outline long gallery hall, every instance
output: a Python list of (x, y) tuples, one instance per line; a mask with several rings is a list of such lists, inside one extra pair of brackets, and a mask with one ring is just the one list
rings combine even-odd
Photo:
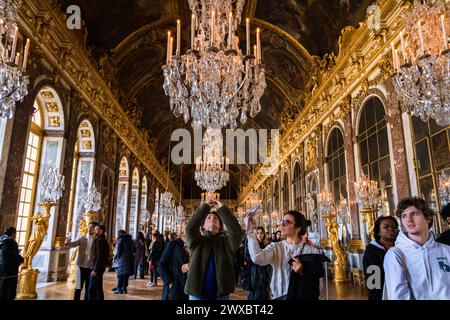
[(450, 18), (450, 1), (427, 0), (99, 0), (0, 0), (0, 300), (266, 300), (356, 300), (450, 300)]

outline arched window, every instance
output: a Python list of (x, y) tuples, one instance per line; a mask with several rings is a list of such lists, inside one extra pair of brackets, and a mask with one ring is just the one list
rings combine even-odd
[(298, 211), (301, 211), (301, 204), (302, 200), (301, 197), (301, 170), (299, 162), (296, 162), (294, 166), (293, 182), (294, 186), (294, 209)]
[[(434, 119), (430, 119), (427, 123), (415, 116), (411, 116), (411, 123), (413, 130), (413, 139), (415, 166), (418, 184), (418, 188), (419, 196), (425, 199), (435, 211), (440, 211), (444, 204), (442, 195), (439, 196), (439, 177), (443, 172), (450, 177), (450, 126), (444, 127), (437, 125)], [(439, 217), (435, 214), (435, 220), (433, 224), (434, 231), (438, 233), (442, 232), (444, 227), (443, 223)]]
[(289, 210), (289, 182), (288, 173), (287, 170), (284, 174), (283, 179), (283, 188), (282, 192), (283, 196), (283, 210), (284, 212)]
[(139, 170), (135, 167), (132, 173), (132, 185), (131, 194), (130, 209), (129, 230), (129, 234), (135, 238), (137, 237), (138, 225), (138, 212), (139, 192), (139, 188), (140, 184), (139, 177)]
[(369, 179), (377, 181), (380, 189), (381, 193), (385, 193), (389, 206), (389, 213), (394, 211), (393, 184), (392, 180), (387, 127), (385, 119), (385, 111), (382, 103), (380, 99), (376, 97), (371, 97), (364, 105), (362, 109), (359, 122), (357, 139), (360, 153), (360, 162), (363, 173), (368, 175)]
[(343, 199), (347, 198), (346, 179), (346, 167), (345, 162), (344, 143), (343, 136), (341, 132), (338, 128), (334, 128), (330, 133), (327, 149), (327, 153), (326, 160), (328, 172), (328, 182), (329, 190), (333, 196), (335, 204), (339, 202), (341, 198)]
[[(141, 214), (146, 210), (148, 210), (147, 206), (148, 186), (147, 179), (145, 175), (142, 180), (141, 190), (140, 207), (140, 214)], [(143, 220), (142, 223), (140, 231), (143, 231), (144, 229), (145, 222)], [(152, 212), (148, 213), (151, 214), (151, 213)]]
[(116, 235), (119, 230), (124, 230), (126, 226), (127, 211), (128, 201), (129, 169), (128, 160), (124, 157), (120, 160), (119, 171), (118, 194), (117, 200), (116, 223), (116, 229), (115, 231)]
[[(45, 85), (38, 93), (34, 101), (34, 107), (35, 111), (32, 116), (29, 130), (19, 195), (19, 202), (16, 227), (17, 231), (17, 235), (16, 239), (21, 250), (28, 239), (31, 230), (32, 222), (30, 218), (34, 212), (40, 210), (37, 205), (40, 201), (39, 179), (51, 168), (60, 168), (63, 161), (62, 156), (63, 145), (64, 119), (64, 113), (61, 101), (55, 90)], [(52, 228), (49, 226), (49, 234), (46, 238), (44, 245), (47, 247), (53, 236)], [(51, 213), (50, 226), (52, 225), (55, 218), (55, 208), (53, 208)], [(58, 134), (50, 134), (51, 131)]]
[(273, 198), (274, 198), (274, 211), (278, 211), (280, 210), (279, 203), (280, 193), (278, 180), (275, 181), (275, 182)]
[[(95, 159), (95, 137), (92, 124), (87, 120), (82, 120), (78, 128), (77, 139), (74, 156), (74, 164), (72, 168), (71, 201), (69, 204), (69, 209), (72, 214), (72, 238), (74, 239), (78, 237), (79, 226), (85, 212), (84, 201), (88, 193), (89, 189), (93, 184)], [(97, 190), (99, 189), (97, 185)]]

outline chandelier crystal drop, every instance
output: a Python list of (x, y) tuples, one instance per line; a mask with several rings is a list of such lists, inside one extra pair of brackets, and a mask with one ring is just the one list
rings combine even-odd
[(250, 48), (250, 21), (246, 19), (246, 54), (244, 55), (239, 46), (239, 38), (236, 33), (236, 29), (240, 25), (242, 12), (245, 0), (189, 0), (189, 5), (192, 12), (190, 48), (184, 55), (180, 55), (181, 43), (181, 21), (177, 20), (176, 51), (173, 55), (173, 44), (174, 40), (169, 30), (167, 41), (167, 60), (163, 68), (164, 82), (163, 87), (166, 95), (170, 97), (170, 108), (176, 117), (182, 116), (186, 124), (191, 118), (193, 128), (208, 127), (229, 127), (234, 130), (237, 126), (237, 119), (240, 114), (240, 121), (243, 125), (247, 119), (247, 111), (251, 117), (255, 117), (261, 109), (260, 100), (266, 87), (265, 76), (265, 68), (261, 61), (261, 51), (260, 28), (256, 33), (256, 44), (252, 55)]
[(223, 155), (223, 140), (221, 130), (217, 129), (208, 128), (205, 133), (202, 142), (202, 157), (197, 159), (196, 160), (196, 169), (194, 175), (197, 184), (201, 189), (210, 193), (214, 193), (214, 191), (219, 190), (226, 185), (229, 179), (229, 161)]
[(30, 40), (27, 39), (23, 55), (17, 51), (18, 39), (19, 33), (17, 25), (18, 17), (17, 11), (21, 4), (21, 0), (0, 0), (0, 116), (9, 119), (13, 118), (16, 101), (21, 101), (28, 93), (27, 87), (29, 83), (28, 76), (25, 74), (30, 45)]
[(404, 104), (417, 116), (426, 122), (430, 118), (434, 118), (439, 126), (446, 126), (450, 124), (450, 51), (448, 47), (448, 38), (447, 33), (449, 5), (446, 1), (436, 0), (415, 0), (412, 9), (404, 13), (406, 35), (402, 31), (400, 35), (401, 45), (401, 54), (391, 44), (395, 73), (393, 80), (395, 88)]

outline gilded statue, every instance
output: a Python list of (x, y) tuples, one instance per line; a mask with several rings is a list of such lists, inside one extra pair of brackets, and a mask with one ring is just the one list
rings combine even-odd
[(316, 145), (315, 141), (316, 142), (314, 138), (310, 138), (308, 141), (307, 147), (306, 164), (307, 169), (309, 169), (315, 166), (317, 158)]
[(338, 238), (338, 225), (334, 218), (334, 216), (330, 217), (327, 217), (327, 230), (330, 242), (333, 249), (336, 254), (337, 258), (337, 263), (344, 265), (346, 260), (345, 255), (345, 254), (339, 243)]
[(49, 222), (50, 215), (43, 216), (41, 212), (37, 212), (33, 217), (34, 227), (33, 233), (26, 247), (24, 252), (24, 256), (23, 269), (31, 269), (32, 265), (32, 260), (39, 250), (46, 235)]

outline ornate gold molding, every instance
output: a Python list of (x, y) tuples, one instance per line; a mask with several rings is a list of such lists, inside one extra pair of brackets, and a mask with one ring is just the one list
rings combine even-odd
[[(68, 84), (77, 90), (82, 99), (89, 105), (90, 109), (103, 119), (113, 129), (123, 142), (162, 185), (166, 184), (167, 174), (139, 133), (129, 120), (118, 101), (88, 57), (86, 49), (80, 46), (75, 34), (68, 30), (64, 21), (65, 15), (55, 11), (60, 9), (51, 5), (51, 1), (28, 0), (23, 2), (19, 12), (19, 26), (21, 31), (32, 39), (32, 50), (41, 50), (49, 63), (58, 71)], [(171, 180), (169, 188), (175, 198), (179, 198), (179, 192)]]
[[(283, 132), (280, 138), (280, 163), (294, 151), (312, 132), (315, 128), (328, 118), (340, 119), (350, 112), (355, 100), (369, 88), (382, 83), (392, 75), (392, 69), (390, 51), (390, 42), (398, 40), (398, 35), (403, 27), (401, 15), (407, 6), (408, 1), (398, 2), (394, 0), (386, 0), (381, 4), (382, 10), (383, 32), (377, 36), (362, 23), (358, 28), (347, 27), (342, 30), (339, 42), (340, 51), (337, 57), (333, 54), (325, 55), (323, 59), (312, 56), (313, 67), (312, 74), (313, 80), (312, 94), (306, 98), (306, 105), (286, 132)], [(247, 199), (252, 189), (257, 189), (269, 176), (262, 176), (257, 172), (249, 178), (249, 182), (238, 199), (240, 203)], [(337, 108), (342, 108), (335, 116), (331, 116)], [(348, 95), (352, 95), (351, 103), (348, 103)], [(296, 137), (295, 142), (289, 141), (292, 136)], [(370, 77), (376, 72), (375, 78)]]

